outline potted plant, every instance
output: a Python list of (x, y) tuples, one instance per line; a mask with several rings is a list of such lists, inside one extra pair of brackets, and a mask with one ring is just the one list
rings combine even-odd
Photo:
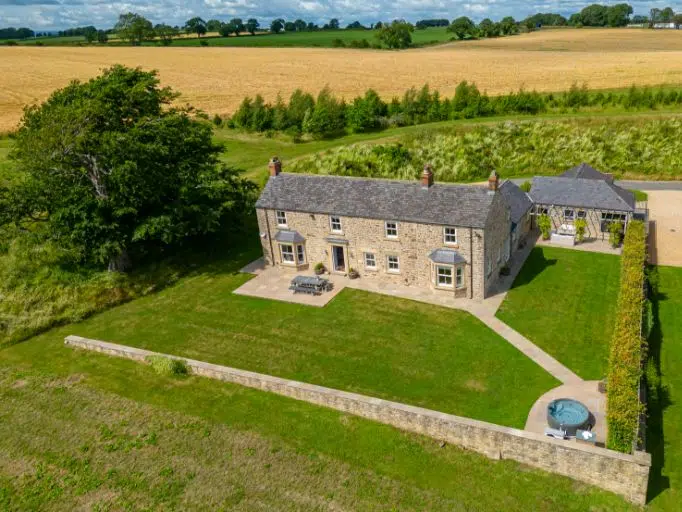
[(587, 224), (585, 219), (580, 218), (575, 221), (576, 236), (576, 240), (579, 244), (584, 241), (585, 233)]
[(357, 279), (359, 276), (359, 274), (357, 270), (353, 268), (350, 268), (349, 270), (348, 277), (351, 279)]
[(538, 222), (538, 226), (541, 231), (543, 240), (549, 240), (551, 236), (551, 221), (548, 215), (543, 214), (539, 217)]
[(320, 262), (316, 264), (314, 268), (314, 271), (316, 275), (321, 275), (325, 273), (326, 272), (326, 268), (324, 264), (321, 262)]

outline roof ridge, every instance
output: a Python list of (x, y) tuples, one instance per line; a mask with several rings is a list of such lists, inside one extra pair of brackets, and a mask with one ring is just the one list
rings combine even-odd
[[(353, 176), (329, 174), (304, 173), (290, 172), (281, 172), (278, 176), (289, 176), (318, 178), (323, 179), (325, 178), (361, 181), (363, 180), (370, 181), (392, 183), (421, 185), (419, 179), (415, 178), (414, 180), (376, 177), (366, 176)], [(445, 182), (441, 181), (434, 181), (434, 185), (450, 187), (458, 187), (474, 189), (479, 189), (487, 191), (487, 187), (478, 183)]]

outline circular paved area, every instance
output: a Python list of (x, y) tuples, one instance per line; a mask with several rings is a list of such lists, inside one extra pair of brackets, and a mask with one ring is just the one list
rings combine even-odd
[(546, 415), (547, 407), (552, 400), (560, 398), (571, 398), (579, 401), (587, 407), (595, 419), (593, 431), (597, 436), (597, 445), (604, 446), (607, 432), (605, 419), (606, 407), (606, 395), (598, 392), (598, 381), (584, 381), (579, 383), (564, 384), (549, 391), (540, 397), (533, 406), (530, 412), (525, 426), (525, 430), (537, 433), (543, 434), (547, 425)]

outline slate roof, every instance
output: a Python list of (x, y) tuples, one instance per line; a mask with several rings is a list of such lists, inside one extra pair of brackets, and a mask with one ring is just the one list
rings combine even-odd
[(634, 194), (615, 185), (609, 181), (593, 179), (558, 177), (534, 177), (532, 183), (532, 187), (529, 194), (533, 202), (540, 204), (584, 208), (589, 208), (633, 212), (635, 208)]
[(261, 208), (377, 219), (479, 228), (483, 228), (496, 195), (488, 193), (487, 187), (446, 184), (435, 184), (428, 188), (422, 188), (420, 181), (404, 181), (286, 173), (270, 178), (256, 204), (256, 208)]
[(290, 230), (278, 230), (274, 238), (276, 241), (286, 243), (301, 243), (305, 241), (305, 238), (301, 234), (296, 231)]
[(585, 163), (581, 163), (581, 164), (566, 171), (560, 175), (561, 177), (572, 178), (590, 179), (612, 181), (612, 176), (602, 173), (591, 166)]
[(434, 263), (447, 264), (452, 264), (450, 265), (458, 264), (466, 262), (465, 258), (461, 256), (458, 252), (452, 249), (441, 249), (443, 248), (434, 250), (430, 253), (429, 257)]
[(508, 180), (502, 183), (499, 189), (510, 208), (511, 220), (513, 223), (518, 224), (525, 214), (530, 210), (533, 205), (531, 198), (518, 186), (514, 183)]

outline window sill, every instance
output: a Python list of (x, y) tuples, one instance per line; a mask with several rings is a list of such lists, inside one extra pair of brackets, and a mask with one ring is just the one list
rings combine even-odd
[(451, 248), (455, 248), (455, 249), (459, 248), (459, 244), (454, 242), (446, 242), (445, 241), (444, 246)]
[(364, 271), (369, 272), (375, 273), (378, 272), (378, 268), (374, 267), (365, 267)]
[(392, 275), (399, 275), (402, 273), (398, 270), (387, 270), (386, 273)]

